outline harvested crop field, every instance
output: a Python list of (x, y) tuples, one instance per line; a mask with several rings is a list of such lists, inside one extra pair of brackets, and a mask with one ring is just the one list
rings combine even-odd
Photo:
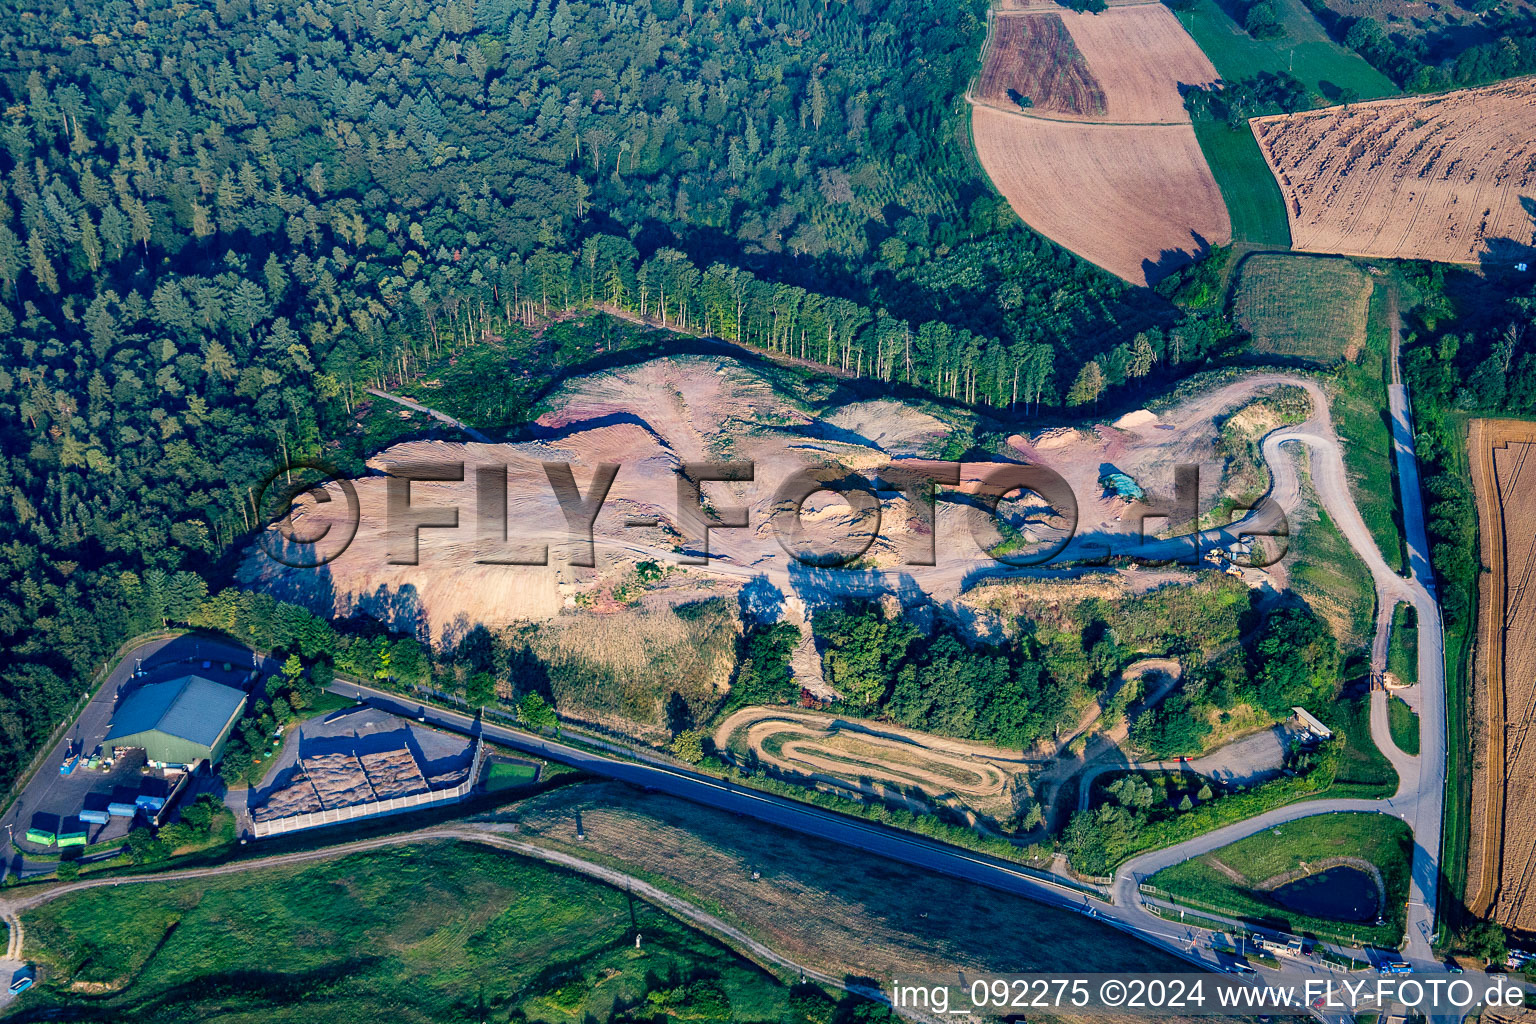
[(1188, 123), (1180, 87), (1209, 85), (1218, 79), (1215, 69), (1169, 9), (1160, 3), (1112, 8), (1099, 14), (1056, 12), (997, 16), (977, 94), (981, 100), (1012, 110), (1019, 109), (1019, 97), (1029, 98), (1028, 110), (1056, 117), (1122, 123)]
[(1430, 97), (1404, 97), (1254, 119), (1251, 124), (1261, 149), (1284, 194), (1294, 248), (1299, 250), (1467, 263), (1514, 259), (1530, 252), (1531, 223), (1523, 201), (1536, 196), (1536, 79), (1527, 78)]
[(970, 818), (978, 814), (1000, 820), (1013, 812), (1015, 793), (1029, 796), (1015, 775), (1026, 771), (1019, 754), (986, 745), (933, 736), (881, 723), (877, 724), (809, 712), (756, 706), (740, 709), (721, 722), (713, 734), (717, 748), (808, 780), (909, 805), (948, 807)]
[(1328, 368), (1353, 357), (1363, 348), (1372, 284), (1370, 278), (1350, 261), (1341, 258), (1257, 254), (1244, 259), (1232, 308), (1239, 326), (1250, 334), (1249, 352), (1259, 355), (1301, 360)]
[(1536, 900), (1530, 899), (1536, 876), (1536, 705), (1536, 597), (1528, 586), (1536, 569), (1536, 424), (1509, 420), (1473, 420), (1469, 439), (1471, 470), (1477, 497), (1483, 564), (1490, 569), (1481, 579), (1477, 669), (1474, 693), (1474, 772), (1466, 903), (1472, 914), (1491, 915), (1504, 926), (1528, 932), (1536, 931)]
[(1232, 231), (1224, 202), (1190, 125), (1094, 125), (1049, 121), (978, 106), (973, 107), (973, 133), (979, 159), (993, 182), (1023, 220), (1043, 235), (1138, 286), (1154, 282), (1212, 246), (1227, 243)]
[(1155, 123), (1185, 123), (1190, 120), (1180, 91), (1182, 86), (1205, 86), (1218, 81), (1217, 71), (1167, 6), (1161, 3), (1113, 8), (1099, 14), (1069, 13), (1060, 16), (1093, 75), (1101, 84), (1107, 101), (1106, 120), (1118, 122)]

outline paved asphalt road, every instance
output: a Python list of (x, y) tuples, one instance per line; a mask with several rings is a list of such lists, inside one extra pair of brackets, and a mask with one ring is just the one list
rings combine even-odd
[[(1114, 905), (1100, 904), (1069, 887), (995, 859), (774, 796), (749, 790), (671, 766), (619, 760), (438, 709), (353, 683), (338, 683), (333, 690), (438, 726), (464, 732), (479, 731), (505, 745), (609, 777), (991, 887), (1092, 916), (1205, 967), (1223, 969), (1223, 957), (1198, 942), (1196, 932), (1163, 920), (1144, 909), (1135, 884), (1161, 864), (1175, 863), (1276, 824), (1309, 815), (1343, 810), (1396, 813), (1414, 825), (1416, 836), (1407, 950), (1418, 966), (1430, 966), (1429, 945), (1434, 919), (1444, 775), (1444, 714), (1443, 659), (1438, 610), (1427, 587), (1416, 578), (1406, 580), (1387, 569), (1349, 494), (1343, 463), (1324, 403), (1313, 382), (1295, 379), (1314, 395), (1314, 418), (1302, 426), (1267, 437), (1263, 451), (1274, 472), (1273, 496), (1280, 508), (1295, 508), (1300, 482), (1294, 462), (1280, 451), (1285, 442), (1299, 442), (1312, 448), (1312, 481), (1331, 517), (1370, 568), (1382, 600), (1411, 600), (1420, 611), (1420, 683), (1424, 688), (1420, 725), (1427, 740), (1419, 765), (1390, 801), (1315, 801), (1282, 808), (1169, 849), (1144, 855), (1124, 865), (1116, 876)], [(1411, 545), (1423, 532), (1417, 489), (1404, 495)], [(1324, 965), (1287, 963), (1285, 973), (1300, 978), (1328, 971)], [(1409, 559), (1415, 569), (1423, 559), (1422, 548)], [(1400, 442), (1411, 446), (1411, 432)]]
[[(1269, 435), (1262, 448), (1274, 474), (1273, 498), (1284, 508), (1293, 508), (1301, 485), (1297, 466), (1283, 451), (1297, 441), (1311, 449), (1311, 481), (1332, 520), (1368, 566), (1377, 587), (1378, 601), (1390, 607), (1397, 600), (1411, 601), (1419, 611), (1419, 675), (1421, 695), (1421, 731), (1425, 739), (1420, 757), (1412, 758), (1396, 750), (1388, 733), (1372, 737), (1399, 767), (1400, 787), (1390, 800), (1369, 801), (1336, 799), (1297, 803), (1164, 850), (1151, 852), (1121, 865), (1116, 877), (1117, 903), (1131, 897), (1138, 882), (1166, 866), (1208, 853), (1232, 841), (1284, 822), (1322, 813), (1353, 811), (1383, 812), (1402, 818), (1414, 829), (1415, 841), (1407, 918), (1406, 955), (1416, 966), (1427, 967), (1435, 963), (1431, 948), (1439, 874), (1441, 816), (1443, 812), (1445, 703), (1443, 640), (1437, 606), (1423, 584), (1394, 574), (1381, 557), (1349, 494), (1342, 459), (1324, 407), (1309, 425)], [(1372, 696), (1384, 704), (1384, 694)]]

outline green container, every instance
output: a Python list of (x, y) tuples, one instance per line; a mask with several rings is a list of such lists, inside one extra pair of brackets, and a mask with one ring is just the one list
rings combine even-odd
[(75, 833), (62, 833), (57, 836), (57, 844), (60, 848), (76, 846), (84, 846), (88, 845), (88, 832), (77, 832)]
[(48, 846), (53, 846), (57, 838), (54, 833), (34, 828), (28, 830), (25, 834), (26, 840), (39, 845)]

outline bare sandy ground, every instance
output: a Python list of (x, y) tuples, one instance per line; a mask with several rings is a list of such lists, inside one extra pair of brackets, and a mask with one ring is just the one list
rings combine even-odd
[[(886, 467), (933, 468), (926, 458), (951, 429), (935, 417), (885, 400), (826, 410), (818, 417), (776, 393), (761, 377), (729, 358), (663, 359), (574, 381), (548, 404), (558, 410), (539, 419), (540, 440), (494, 445), (421, 441), (397, 445), (369, 461), (374, 474), (355, 481), (361, 516), (356, 538), (341, 556), (319, 570), (284, 566), (254, 547), (239, 570), (242, 581), (334, 616), (360, 611), (439, 642), (454, 640), (478, 624), (496, 627), (578, 613), (580, 600), (632, 576), (638, 562), (677, 565), (681, 549), (695, 550), (679, 517), (678, 466), (698, 460), (751, 460), (754, 480), (702, 484), (711, 511), (744, 509), (748, 526), (710, 531), (710, 564), (681, 570), (727, 594), (745, 586), (744, 610), (757, 619), (803, 618), (816, 608), (850, 597), (895, 594), (901, 604), (948, 602), (986, 578), (1020, 573), (982, 553), (971, 528), (988, 517), (966, 499), (995, 464), (962, 464), (957, 495), (937, 503), (935, 528), (929, 532), (917, 507), (897, 489), (879, 489), (880, 526), (857, 569), (819, 569), (791, 560), (771, 519), (778, 490), (796, 470), (836, 463), (867, 473)], [(1180, 462), (1201, 466), (1204, 501), (1214, 500), (1224, 461), (1215, 454), (1216, 420), (1287, 377), (1257, 375), (1220, 387), (1126, 430), (1107, 426), (1012, 439), (1013, 458), (1054, 468), (1070, 485), (1078, 507), (1078, 532), (1063, 557), (1095, 553), (1103, 544), (1128, 542), (1167, 523), (1146, 514), (1172, 512), (1173, 468)], [(619, 466), (594, 526), (593, 567), (573, 563), (588, 550), (571, 536), (543, 463), (568, 464), (580, 494), (589, 495), (599, 464)], [(457, 508), (457, 527), (420, 529), (413, 565), (408, 521), (398, 518), (391, 537), (385, 470), (405, 471), (412, 466), (459, 473), (463, 480), (413, 482), (410, 507), (446, 516)], [(875, 524), (825, 490), (810, 497), (802, 514), (808, 536), (868, 538)], [(1010, 502), (1035, 551), (1056, 541), (1069, 523), (1046, 503)], [(1110, 467), (1131, 474), (1149, 491), (1147, 506), (1106, 496), (1098, 479)], [(347, 504), (337, 494), (329, 503), (302, 505), (296, 530), (343, 526)], [(477, 474), (506, 479), (505, 521), (483, 497)], [(931, 539), (936, 565), (910, 565)], [(547, 553), (548, 565), (509, 565), (509, 560), (540, 560)], [(1076, 574), (1027, 570), (1038, 579)], [(682, 585), (679, 600), (695, 592)]]

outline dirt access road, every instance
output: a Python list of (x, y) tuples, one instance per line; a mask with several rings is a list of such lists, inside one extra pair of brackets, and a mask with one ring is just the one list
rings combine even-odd
[(0, 901), (0, 917), (11, 929), (5, 960), (0, 960), (0, 980), (6, 981), (6, 990), (0, 990), (0, 1010), (15, 997), (8, 992), (9, 981), (25, 962), (23, 914), (56, 899), (92, 889), (199, 880), (331, 859), (401, 845), (448, 841), (473, 842), (514, 853), (571, 870), (622, 889), (725, 941), (760, 965), (883, 1002), (886, 997), (877, 989), (830, 976), (789, 960), (736, 927), (693, 904), (632, 875), (566, 854), (512, 838), (513, 825), (485, 823), (437, 827), (306, 851), (230, 863), (214, 867), (171, 871), (157, 874), (86, 880), (55, 886), (32, 895)]
[(1314, 401), (1314, 415), (1305, 423), (1267, 436), (1261, 449), (1274, 477), (1270, 496), (1281, 509), (1294, 507), (1302, 489), (1298, 462), (1286, 453), (1301, 446), (1309, 450), (1313, 486), (1334, 523), (1370, 570), (1377, 592), (1377, 603), (1388, 619), (1397, 600), (1414, 605), (1419, 623), (1419, 664), (1421, 751), (1417, 757), (1404, 754), (1394, 745), (1387, 725), (1386, 693), (1372, 693), (1371, 736), (1399, 773), (1398, 792), (1386, 800), (1319, 800), (1289, 805), (1170, 848), (1146, 854), (1120, 865), (1114, 885), (1117, 903), (1136, 909), (1140, 881), (1166, 867), (1204, 854), (1275, 825), (1311, 815), (1351, 810), (1393, 814), (1409, 824), (1415, 835), (1404, 953), (1412, 964), (1427, 967), (1437, 963), (1432, 950), (1439, 882), (1446, 771), (1446, 710), (1443, 625), (1433, 588), (1406, 387), (1398, 379), (1395, 359), (1400, 323), (1393, 323), (1394, 382), (1389, 397), (1395, 451), (1398, 465), (1411, 575), (1404, 579), (1388, 567), (1363, 521), (1349, 491), (1340, 447), (1325, 404)]

